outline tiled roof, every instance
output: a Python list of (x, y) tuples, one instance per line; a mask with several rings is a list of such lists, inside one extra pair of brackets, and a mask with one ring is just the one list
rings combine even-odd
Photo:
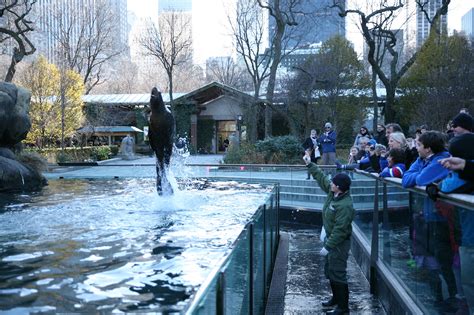
[[(93, 103), (98, 104), (96, 103), (109, 104), (128, 104), (133, 105), (148, 104), (150, 100), (150, 92), (145, 94), (112, 94), (90, 95), (83, 95), (82, 100), (86, 103)], [(162, 93), (163, 100), (165, 103), (169, 103), (169, 93)], [(173, 93), (174, 98), (180, 97), (187, 93)]]
[(95, 127), (87, 126), (78, 130), (79, 133), (93, 133), (91, 132), (100, 133), (118, 133), (137, 132), (141, 133), (144, 132), (140, 129), (136, 127), (132, 126), (99, 126)]

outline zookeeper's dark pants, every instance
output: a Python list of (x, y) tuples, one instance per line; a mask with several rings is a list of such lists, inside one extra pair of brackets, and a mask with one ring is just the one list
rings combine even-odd
[(347, 263), (349, 252), (351, 245), (351, 238), (347, 239), (337, 246), (329, 251), (325, 258), (325, 267), (324, 265), (325, 276), (331, 281), (340, 283), (347, 284)]

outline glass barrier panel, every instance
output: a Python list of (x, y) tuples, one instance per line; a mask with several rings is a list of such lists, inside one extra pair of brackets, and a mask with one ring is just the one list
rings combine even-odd
[[(354, 208), (357, 211), (353, 222), (360, 228), (366, 238), (370, 242), (372, 238), (373, 215), (375, 194), (375, 179), (364, 175), (353, 172), (350, 172), (349, 175), (352, 179), (351, 190), (351, 195), (353, 200)], [(379, 212), (382, 208), (382, 188), (380, 184), (378, 195)]]
[(212, 315), (217, 313), (216, 306), (216, 302), (217, 296), (216, 292), (217, 284), (217, 277), (215, 277), (210, 283), (201, 297), (198, 305), (193, 313), (193, 314), (200, 315)]
[(277, 232), (279, 227), (278, 226), (278, 218), (277, 197), (277, 193), (276, 189), (275, 189), (271, 199), (270, 206), (267, 211), (269, 212), (270, 242), (271, 247), (272, 245), (272, 260), (276, 258), (276, 253), (278, 248), (277, 243)]
[(246, 229), (244, 233), (242, 233), (235, 247), (234, 247), (224, 270), (224, 306), (226, 314), (249, 314), (249, 287), (248, 283), (250, 282), (249, 273), (250, 246), (249, 245), (249, 229)]
[(379, 253), (381, 257), (387, 265), (399, 268), (405, 267), (411, 263), (406, 261), (409, 242), (409, 228), (412, 215), (409, 207), (410, 197), (409, 192), (395, 184), (387, 183), (387, 208), (381, 208), (379, 212)]
[[(404, 206), (403, 202), (406, 192), (399, 192), (396, 207), (389, 207), (383, 217), (380, 232), (379, 258), (387, 265), (395, 276), (424, 312), (428, 314), (437, 314), (454, 313), (467, 308), (466, 294), (463, 289), (462, 265), (459, 247), (465, 235), (462, 223), (470, 220), (463, 221), (462, 217), (474, 219), (474, 211), (457, 207), (443, 200), (432, 201), (425, 193), (410, 192), (409, 207)], [(468, 269), (473, 267), (472, 261), (467, 260), (466, 265)], [(396, 198), (392, 195), (388, 195), (389, 201)], [(473, 279), (471, 273), (467, 279)]]
[(454, 237), (454, 244), (459, 245), (458, 252), (454, 251), (453, 260), (453, 270), (456, 282), (457, 290), (457, 296), (458, 308), (460, 314), (474, 314), (474, 208), (456, 207), (453, 213), (454, 219), (453, 225)]
[(265, 271), (266, 277), (265, 288), (267, 294), (270, 284), (273, 264), (272, 263), (273, 254), (272, 243), (272, 222), (271, 218), (272, 214), (271, 202), (271, 198), (267, 200), (264, 214), (265, 216), (265, 241), (264, 245), (265, 255)]
[[(217, 287), (220, 287), (219, 273), (215, 274), (210, 284), (207, 288), (203, 288), (203, 293), (197, 296), (187, 313), (190, 314), (216, 314), (217, 310), (217, 305), (223, 305), (225, 313), (232, 314), (246, 314), (250, 313), (250, 306), (255, 314), (260, 314), (264, 312), (266, 292), (265, 280), (270, 281), (269, 272), (266, 271), (264, 259), (271, 259), (271, 257), (265, 257), (266, 247), (264, 243), (264, 216), (263, 206), (261, 206), (252, 218), (252, 222), (248, 224), (237, 240), (231, 254), (228, 257), (222, 267), (223, 273), (223, 290), (224, 301), (218, 301)], [(275, 203), (275, 197), (278, 191), (275, 187), (270, 196), (265, 200), (265, 204), (270, 205)], [(272, 227), (270, 228), (267, 221), (267, 230), (272, 231), (276, 231), (277, 219), (271, 220)], [(253, 269), (253, 281), (251, 286), (250, 284), (251, 279), (250, 275), (251, 265)], [(278, 215), (276, 207), (274, 207), (273, 216)], [(250, 232), (250, 225), (253, 225), (253, 231), (252, 238)], [(254, 261), (250, 262), (251, 247)], [(251, 289), (253, 290), (252, 301), (250, 299)], [(271, 261), (269, 265), (274, 265)]]
[(254, 228), (253, 245), (254, 249), (253, 262), (253, 269), (254, 283), (253, 288), (254, 292), (253, 297), (254, 304), (253, 309), (253, 314), (263, 314), (265, 307), (265, 284), (264, 286), (265, 279), (264, 256), (265, 247), (264, 244), (264, 225), (263, 208), (262, 206), (260, 215), (255, 219), (254, 224)]

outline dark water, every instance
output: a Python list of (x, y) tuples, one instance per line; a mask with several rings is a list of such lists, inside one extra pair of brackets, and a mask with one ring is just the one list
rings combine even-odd
[(245, 224), (269, 195), (269, 189), (258, 186), (224, 182), (218, 183), (196, 182), (171, 197), (158, 197), (155, 191), (153, 179), (143, 180), (81, 181), (52, 181), (43, 191), (30, 194), (0, 195), (0, 312), (16, 314), (39, 312), (53, 313), (62, 312), (108, 312), (122, 311), (171, 312), (181, 310), (191, 295), (205, 279), (210, 271), (228, 251)]

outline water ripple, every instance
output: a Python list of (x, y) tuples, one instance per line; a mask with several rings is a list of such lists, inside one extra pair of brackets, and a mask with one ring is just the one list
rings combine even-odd
[(0, 292), (2, 311), (17, 313), (50, 312), (75, 312), (94, 313), (98, 310), (113, 312), (149, 311), (156, 312), (178, 312), (214, 266), (226, 254), (245, 224), (269, 194), (269, 189), (232, 182), (213, 183), (205, 181), (188, 182), (177, 189), (175, 196), (159, 197), (156, 192), (154, 179), (133, 179), (102, 181), (72, 180), (52, 181), (43, 191), (30, 194), (2, 195), (0, 206)]

